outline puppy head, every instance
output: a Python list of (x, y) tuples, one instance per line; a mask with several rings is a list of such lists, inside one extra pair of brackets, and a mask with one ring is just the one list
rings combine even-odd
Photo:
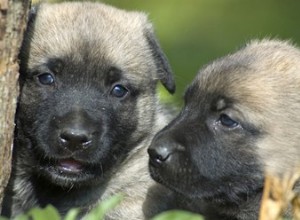
[(215, 61), (201, 70), (185, 93), (185, 105), (176, 119), (156, 135), (149, 149), (150, 159), (150, 170), (153, 178), (176, 191), (191, 197), (203, 198), (212, 201), (226, 201), (237, 203), (252, 194), (262, 190), (264, 171), (280, 173), (295, 166), (300, 156), (300, 151), (298, 145), (300, 138), (300, 117), (298, 113), (300, 109), (300, 51), (286, 42), (262, 40), (264, 41), (254, 41), (235, 53)]
[(41, 4), (37, 9), (33, 11), (20, 55), (21, 63), (21, 87), (22, 91), (19, 103), (17, 119), (17, 132), (22, 134), (30, 143), (30, 157), (33, 157), (38, 165), (35, 171), (58, 184), (64, 185), (85, 184), (99, 181), (133, 149), (139, 142), (152, 133), (157, 109), (157, 102), (155, 93), (157, 81), (160, 80), (170, 92), (174, 92), (175, 86), (170, 68), (153, 34), (152, 28), (144, 14), (135, 12), (128, 12), (105, 5), (96, 3), (63, 3), (59, 4)]

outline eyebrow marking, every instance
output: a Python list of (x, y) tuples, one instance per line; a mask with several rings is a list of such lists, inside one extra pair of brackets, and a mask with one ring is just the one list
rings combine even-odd
[(226, 102), (224, 98), (221, 98), (217, 100), (216, 105), (217, 106), (215, 106), (217, 111), (220, 111), (226, 108), (227, 106)]

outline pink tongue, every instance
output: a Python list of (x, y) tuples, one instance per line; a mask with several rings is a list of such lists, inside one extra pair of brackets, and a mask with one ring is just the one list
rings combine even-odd
[(66, 172), (80, 172), (82, 169), (82, 164), (80, 162), (70, 159), (65, 159), (60, 161), (59, 162), (59, 169)]

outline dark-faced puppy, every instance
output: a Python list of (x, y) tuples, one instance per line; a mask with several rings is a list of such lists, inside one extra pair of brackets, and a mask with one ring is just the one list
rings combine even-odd
[(257, 219), (264, 180), (264, 171), (272, 172), (278, 174), (294, 168), (299, 163), (300, 153), (299, 147), (300, 131), (300, 51), (289, 43), (273, 40), (253, 41), (237, 52), (215, 61), (202, 69), (185, 93), (185, 105), (181, 112), (169, 125), (156, 135), (148, 151), (150, 155), (150, 169), (152, 177), (157, 181), (173, 190), (179, 197), (178, 202), (186, 203), (178, 207), (188, 209), (202, 213), (209, 219)]
[(35, 206), (44, 206), (51, 202), (63, 215), (72, 207), (79, 207), (86, 211), (92, 208), (97, 202), (114, 194), (122, 192), (125, 196), (123, 203), (109, 217), (113, 219), (143, 219), (142, 206), (148, 187), (155, 183), (148, 173), (148, 157), (146, 149), (155, 133), (166, 124), (168, 118), (161, 109), (156, 96), (156, 86), (159, 79), (171, 94), (175, 89), (173, 78), (169, 65), (153, 33), (152, 27), (144, 13), (123, 11), (100, 3), (76, 2), (56, 4), (42, 4), (33, 10), (20, 55), (21, 67), (20, 81), (21, 89), (16, 118), (16, 133), (14, 151), (14, 161), (12, 177), (5, 201), (4, 214), (14, 216)]

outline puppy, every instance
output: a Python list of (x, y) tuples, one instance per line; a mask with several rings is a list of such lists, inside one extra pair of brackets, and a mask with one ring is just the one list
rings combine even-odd
[(148, 150), (150, 157), (150, 169), (151, 175), (155, 180), (173, 190), (177, 196), (178, 208), (187, 209), (201, 213), (208, 219), (226, 219), (249, 220), (257, 219), (263, 188), (265, 171), (278, 175), (291, 170), (299, 166), (300, 152), (299, 144), (300, 136), (300, 50), (289, 43), (276, 40), (263, 40), (253, 41), (238, 51), (215, 61), (201, 70), (187, 90), (184, 97), (185, 104), (180, 114), (167, 126), (157, 134)]
[(6, 195), (3, 214), (12, 217), (26, 211), (35, 206), (43, 207), (50, 203), (56, 207), (63, 216), (71, 207), (80, 207), (84, 214), (100, 201), (116, 193), (124, 193), (124, 200), (120, 206), (107, 217), (110, 219), (143, 219), (142, 207), (148, 188), (154, 183), (148, 173), (148, 160), (147, 149), (154, 134), (167, 123), (168, 117), (161, 108), (156, 95), (156, 85), (159, 80), (171, 94), (175, 91), (175, 85), (169, 64), (154, 35), (152, 27), (144, 13), (124, 11), (104, 4), (85, 2), (42, 4), (32, 11), (20, 55), (20, 76), (21, 94), (18, 103), (12, 177)]

